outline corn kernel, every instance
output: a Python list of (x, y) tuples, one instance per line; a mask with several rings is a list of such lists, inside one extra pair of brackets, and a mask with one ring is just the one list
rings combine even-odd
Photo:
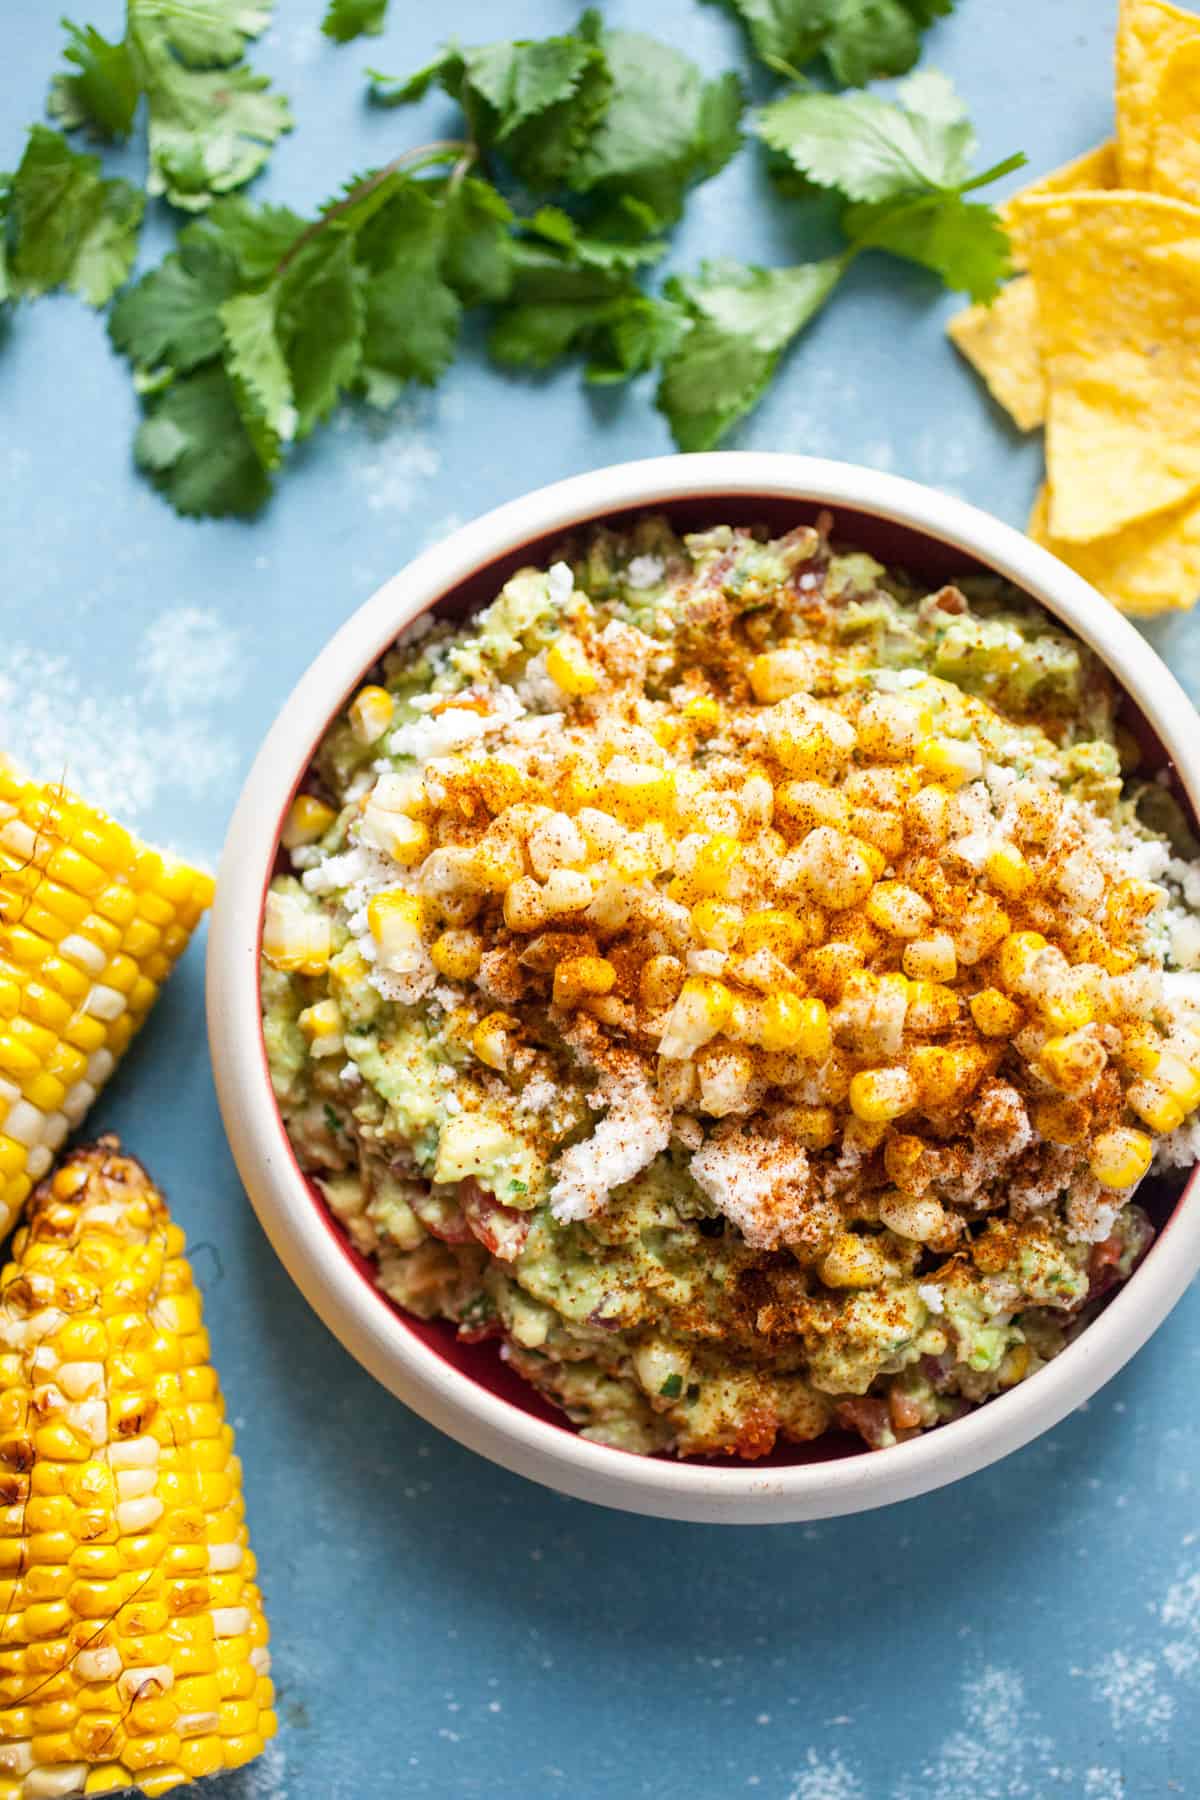
[(552, 681), (569, 698), (583, 697), (597, 691), (601, 680), (578, 640), (572, 634), (562, 633), (546, 652), (546, 671)]
[(318, 974), (328, 965), (332, 942), (331, 924), (327, 916), (311, 908), (292, 894), (272, 889), (267, 896), (263, 922), (262, 951), (266, 960), (279, 970)]
[(1162, 1054), (1162, 1044), (1159, 1035), (1153, 1026), (1135, 1020), (1122, 1028), (1122, 1046), (1119, 1059), (1137, 1075), (1151, 1075), (1157, 1070)]
[(1089, 1092), (1102, 1073), (1107, 1060), (1105, 1050), (1098, 1040), (1083, 1030), (1049, 1038), (1042, 1047), (1037, 1060), (1041, 1070), (1056, 1087), (1071, 1096), (1078, 1097)]
[(789, 993), (775, 993), (767, 996), (763, 1004), (759, 1027), (761, 1047), (770, 1052), (791, 1051), (806, 1059), (822, 1063), (832, 1048), (832, 1033), (827, 1010), (823, 1001), (817, 998), (805, 998)]
[(577, 1005), (583, 998), (606, 995), (612, 991), (616, 980), (616, 971), (612, 963), (604, 958), (592, 954), (566, 958), (556, 966), (553, 979), (553, 999), (556, 1006), (567, 1007)]
[(669, 954), (660, 954), (649, 958), (643, 966), (639, 978), (639, 996), (643, 1005), (653, 1013), (673, 1003), (679, 993), (684, 981), (684, 968), (679, 959)]
[(360, 827), (360, 835), (363, 841), (387, 855), (402, 868), (414, 868), (424, 860), (431, 847), (431, 834), (427, 825), (403, 812), (387, 810), (371, 805), (365, 809)]
[(883, 1253), (872, 1238), (854, 1232), (842, 1232), (834, 1240), (819, 1266), (820, 1279), (829, 1288), (857, 1290), (877, 1286), (886, 1276), (886, 1263)]
[(874, 873), (863, 846), (834, 828), (821, 826), (811, 831), (788, 859), (801, 884), (819, 904), (837, 912), (860, 905), (870, 892), (874, 881)]
[(867, 1124), (886, 1122), (901, 1115), (913, 1105), (916, 1095), (913, 1081), (907, 1069), (900, 1067), (887, 1067), (857, 1072), (851, 1079), (849, 1097), (851, 1108), (857, 1118)]
[(323, 836), (335, 821), (337, 815), (331, 808), (311, 795), (299, 794), (293, 801), (281, 834), (281, 842), (286, 849), (290, 850), (313, 843)]
[(866, 916), (889, 936), (902, 939), (916, 939), (933, 918), (932, 908), (922, 896), (909, 886), (899, 881), (879, 881), (873, 888), (866, 902)]
[(959, 997), (953, 989), (941, 983), (916, 979), (909, 988), (905, 1024), (910, 1031), (926, 1034), (937, 1034), (949, 1031), (957, 1024), (959, 1013)]
[(985, 870), (991, 882), (1006, 899), (1017, 901), (1025, 897), (1033, 885), (1035, 879), (1033, 870), (1020, 850), (1011, 844), (1003, 844), (992, 850), (985, 860)]
[(449, 929), (441, 934), (430, 947), (430, 956), (436, 970), (448, 980), (459, 982), (469, 981), (478, 971), (482, 956), (482, 941), (476, 932), (465, 929)]
[(692, 924), (697, 936), (706, 947), (727, 951), (733, 948), (742, 933), (743, 921), (742, 909), (738, 906), (707, 897), (692, 908)]
[(471, 1038), (472, 1049), (476, 1057), (488, 1067), (502, 1073), (508, 1065), (511, 1034), (519, 1030), (519, 1021), (504, 1013), (497, 1011), (485, 1016), (474, 1028)]
[(1039, 997), (1039, 1009), (1047, 1025), (1055, 1032), (1071, 1032), (1092, 1023), (1095, 1017), (1095, 1010), (1091, 995), (1085, 986), (1077, 981), (1049, 985)]
[(1149, 1167), (1153, 1152), (1153, 1141), (1144, 1133), (1132, 1128), (1120, 1127), (1101, 1134), (1093, 1144), (1090, 1159), (1091, 1172), (1102, 1185), (1116, 1189), (1131, 1187), (1141, 1179)]
[(937, 933), (927, 937), (914, 939), (905, 945), (902, 960), (904, 974), (915, 980), (922, 979), (944, 983), (953, 981), (957, 975), (957, 960), (952, 937), (945, 933)]
[(1149, 915), (1164, 900), (1164, 891), (1154, 884), (1140, 879), (1132, 878), (1117, 882), (1109, 892), (1105, 902), (1108, 927), (1112, 938), (1119, 944), (1139, 929)]
[(746, 917), (742, 934), (742, 941), (745, 952), (751, 955), (762, 949), (769, 950), (783, 961), (789, 961), (810, 940), (803, 921), (794, 913), (778, 909), (762, 909), (751, 913)]
[(979, 747), (974, 741), (936, 736), (923, 739), (917, 746), (916, 760), (938, 783), (954, 790), (969, 781), (977, 780), (983, 773), (983, 759)]
[(917, 744), (922, 723), (921, 714), (910, 702), (897, 696), (879, 694), (868, 697), (861, 706), (855, 720), (859, 750), (865, 756), (884, 761), (902, 761), (910, 756)]
[(813, 670), (812, 657), (801, 647), (785, 648), (759, 654), (750, 663), (747, 674), (754, 697), (760, 704), (770, 706), (795, 694), (807, 690), (811, 683)]
[(627, 824), (637, 825), (669, 817), (673, 811), (675, 788), (673, 772), (650, 763), (636, 762), (627, 757), (617, 755), (607, 766), (602, 790), (606, 807)]
[(916, 1242), (925, 1242), (938, 1237), (945, 1227), (946, 1215), (942, 1204), (933, 1197), (923, 1197), (898, 1192), (881, 1197), (879, 1207), (880, 1221), (897, 1235)]
[(681, 717), (685, 720), (700, 734), (708, 735), (715, 731), (722, 722), (723, 710), (720, 704), (713, 696), (706, 694), (699, 694), (688, 700), (681, 709)]
[(1032, 1108), (1032, 1121), (1038, 1133), (1049, 1142), (1068, 1146), (1082, 1142), (1087, 1133), (1091, 1116), (1091, 1108), (1085, 1103), (1062, 1096), (1041, 1100)]
[(921, 1045), (914, 1048), (909, 1057), (909, 1065), (922, 1108), (940, 1110), (963, 1102), (978, 1084), (989, 1066), (988, 1053), (979, 1047), (967, 1045), (941, 1046)]
[(919, 842), (934, 846), (940, 845), (948, 837), (950, 795), (945, 785), (931, 783), (912, 796), (905, 804), (904, 819), (906, 830)]
[(837, 1122), (835, 1112), (827, 1105), (799, 1106), (788, 1107), (785, 1117), (780, 1122), (790, 1139), (806, 1150), (819, 1150), (827, 1147), (835, 1141), (837, 1136)]
[(700, 849), (687, 880), (696, 893), (712, 897), (722, 897), (728, 894), (731, 875), (741, 853), (741, 846), (737, 839), (727, 834), (718, 833), (710, 838)]
[(359, 744), (367, 746), (379, 739), (391, 724), (394, 712), (394, 700), (386, 690), (376, 685), (368, 685), (359, 691), (348, 710), (348, 717), (352, 735)]
[(343, 1023), (340, 1008), (334, 999), (325, 999), (302, 1010), (297, 1020), (300, 1029), (314, 1049), (320, 1042), (334, 1038), (340, 1038)]
[(1032, 931), (1019, 931), (1008, 935), (999, 946), (997, 970), (1000, 983), (1010, 992), (1019, 992), (1036, 956), (1047, 947), (1047, 940), (1039, 933)]
[(968, 1003), (973, 1020), (977, 1028), (985, 1037), (1010, 1039), (1020, 1027), (1022, 1016), (1020, 1008), (999, 989), (990, 987), (981, 990), (970, 996)]
[(728, 988), (720, 981), (707, 977), (691, 977), (685, 981), (673, 1007), (659, 1046), (659, 1055), (672, 1061), (687, 1058), (722, 1031), (729, 1019), (732, 1008), (732, 997)]

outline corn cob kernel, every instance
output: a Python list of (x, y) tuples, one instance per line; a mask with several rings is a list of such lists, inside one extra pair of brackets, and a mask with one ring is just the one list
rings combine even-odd
[(78, 1125), (150, 1006), (212, 894), (211, 878), (139, 843), (124, 828), (62, 787), (34, 783), (6, 763), (0, 765), (0, 1233), (5, 1231), (70, 1129)]
[(136, 1787), (149, 1796), (253, 1758), (276, 1730), (266, 1628), (243, 1516), (240, 1477), (181, 1234), (142, 1169), (109, 1137), (80, 1152), (38, 1187), (0, 1283), (0, 1416), (5, 1422), (6, 1460), (27, 1497), (5, 1524), (5, 1631), (0, 1663), (0, 1795), (69, 1799)]

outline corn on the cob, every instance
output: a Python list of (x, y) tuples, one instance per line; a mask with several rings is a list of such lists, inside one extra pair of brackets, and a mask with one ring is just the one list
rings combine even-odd
[(31, 782), (0, 756), (0, 1233), (6, 1233), (35, 1182), (45, 1174), (59, 1145), (82, 1118), (152, 1004), (212, 895), (211, 878), (140, 842), (114, 821), (62, 787)]
[(141, 1167), (110, 1136), (76, 1153), (35, 1191), (0, 1286), (0, 1800), (60, 1800), (138, 1786), (147, 1796), (252, 1759), (276, 1729), (265, 1623), (243, 1516), (241, 1480), (181, 1232)]

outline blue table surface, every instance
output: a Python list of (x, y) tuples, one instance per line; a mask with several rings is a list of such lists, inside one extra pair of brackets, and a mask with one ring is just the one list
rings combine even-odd
[[(1082, 1412), (997, 1468), (905, 1506), (808, 1528), (701, 1528), (633, 1518), (565, 1500), (490, 1466), (442, 1437), (371, 1383), (310, 1312), (271, 1253), (240, 1186), (217, 1114), (204, 1031), (201, 945), (194, 945), (90, 1124), (117, 1129), (160, 1179), (190, 1237), (245, 1474), (273, 1633), (282, 1731), (262, 1763), (207, 1788), (216, 1800), (355, 1800), (364, 1795), (762, 1796), (777, 1800), (1100, 1800), (1200, 1792), (1199, 1294), (1187, 1296), (1147, 1349)], [(645, 382), (629, 393), (588, 393), (575, 370), (510, 379), (488, 366), (475, 336), (438, 391), (411, 393), (383, 420), (346, 412), (299, 454), (267, 513), (254, 523), (180, 521), (131, 469), (136, 406), (127, 372), (88, 309), (66, 297), (19, 309), (0, 350), (0, 541), (3, 545), (0, 741), (44, 775), (61, 775), (168, 843), (214, 860), (244, 772), (277, 707), (330, 632), (386, 577), (457, 522), (562, 475), (670, 448)], [(815, 452), (903, 472), (1022, 522), (1038, 477), (1040, 447), (1011, 432), (940, 335), (949, 302), (917, 270), (866, 260), (801, 345), (733, 446)], [(363, 104), (362, 67), (415, 68), (449, 32), (469, 41), (563, 29), (575, 15), (569, 0), (393, 0), (386, 37), (335, 50), (319, 34), (320, 0), (286, 0), (254, 59), (293, 98), (299, 128), (277, 148), (259, 196), (311, 208), (355, 171), (429, 135), (444, 105), (431, 96), (416, 113), (371, 114)], [(1113, 0), (966, 0), (929, 34), (927, 60), (955, 78), (977, 119), (985, 163), (1020, 147), (1041, 172), (1109, 133)], [(692, 198), (672, 255), (684, 268), (706, 254), (795, 261), (804, 245), (751, 148)], [(0, 6), (0, 166), (13, 166), (58, 57), (57, 6)], [(610, 0), (610, 21), (651, 26), (714, 70), (746, 60), (730, 21), (694, 0)], [(1184, 617), (1150, 630), (1194, 696), (1200, 691), (1200, 628)], [(78, 15), (117, 35), (117, 0), (90, 0)], [(156, 221), (146, 251), (157, 257), (168, 235)]]

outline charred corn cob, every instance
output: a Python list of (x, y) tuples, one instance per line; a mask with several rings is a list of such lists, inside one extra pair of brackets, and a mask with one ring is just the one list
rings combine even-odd
[(33, 1184), (43, 1176), (68, 1132), (77, 1126), (143, 1019), (212, 895), (211, 878), (139, 842), (127, 830), (62, 787), (27, 780), (0, 756), (0, 1234), (7, 1232)]
[(0, 1800), (60, 1800), (136, 1787), (148, 1795), (252, 1759), (276, 1729), (265, 1620), (243, 1517), (241, 1479), (181, 1232), (141, 1167), (110, 1136), (77, 1153), (36, 1189), (0, 1287)]

